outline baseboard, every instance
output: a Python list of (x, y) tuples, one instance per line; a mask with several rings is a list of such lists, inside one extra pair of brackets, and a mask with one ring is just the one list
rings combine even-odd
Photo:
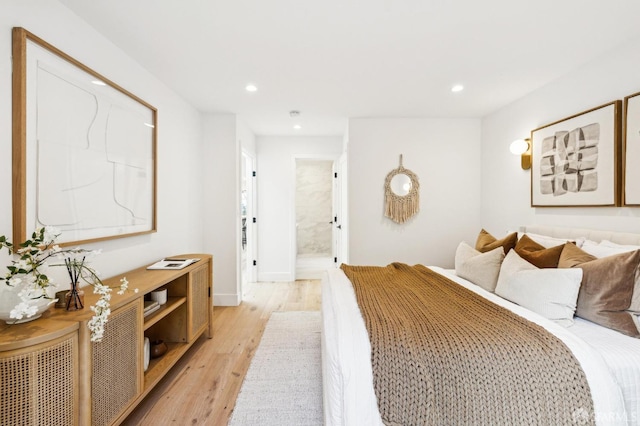
[(213, 301), (214, 306), (238, 306), (241, 300), (238, 294), (214, 294)]

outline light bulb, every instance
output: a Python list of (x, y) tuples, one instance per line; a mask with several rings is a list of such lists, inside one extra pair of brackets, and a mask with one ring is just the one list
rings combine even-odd
[(510, 146), (510, 150), (512, 154), (516, 155), (520, 155), (526, 152), (529, 148), (529, 143), (524, 140), (520, 139), (512, 142)]

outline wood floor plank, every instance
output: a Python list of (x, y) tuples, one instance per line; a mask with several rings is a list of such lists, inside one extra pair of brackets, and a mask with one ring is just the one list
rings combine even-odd
[(213, 339), (206, 339), (203, 335), (137, 408), (128, 417), (123, 424), (130, 425), (188, 424), (221, 426), (227, 425), (238, 394), (252, 358), (258, 346), (267, 321), (273, 311), (320, 310), (320, 280), (301, 280), (293, 282), (252, 283), (245, 285), (243, 301), (239, 307), (214, 307)]

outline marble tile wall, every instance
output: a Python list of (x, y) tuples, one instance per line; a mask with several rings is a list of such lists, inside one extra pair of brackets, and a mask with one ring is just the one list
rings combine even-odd
[(332, 169), (332, 161), (324, 160), (313, 160), (297, 159), (296, 164), (296, 215), (297, 237), (297, 256), (332, 256), (332, 190), (333, 186)]

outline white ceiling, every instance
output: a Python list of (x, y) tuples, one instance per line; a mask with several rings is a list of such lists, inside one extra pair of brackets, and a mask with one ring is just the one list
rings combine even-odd
[[(344, 133), (347, 117), (482, 117), (594, 59), (614, 47), (640, 35), (640, 1), (634, 0), (185, 0), (59, 0), (201, 111), (235, 113), (258, 135), (336, 135)], [(464, 84), (465, 91), (454, 94), (449, 90), (454, 83)], [(251, 81), (260, 90), (250, 94), (243, 88)], [(301, 110), (298, 120), (290, 118), (289, 110)], [(294, 122), (302, 124), (302, 130), (292, 130)]]

